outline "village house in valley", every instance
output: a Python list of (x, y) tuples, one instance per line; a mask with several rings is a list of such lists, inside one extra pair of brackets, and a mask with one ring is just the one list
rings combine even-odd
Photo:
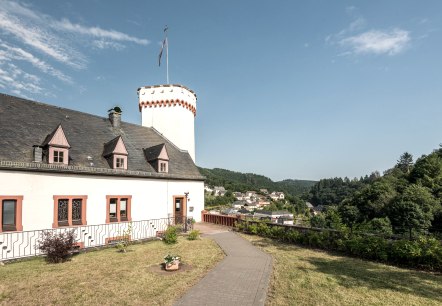
[[(169, 222), (184, 223), (189, 216), (199, 222), (204, 205), (204, 178), (199, 172), (195, 164), (194, 119), (196, 112), (196, 94), (182, 85), (161, 85), (138, 88), (138, 106), (142, 116), (142, 126), (121, 121), (122, 111), (117, 107), (109, 111), (109, 117), (100, 117), (85, 113), (0, 94), (0, 179), (2, 183), (0, 191), (0, 243), (3, 252), (0, 259), (9, 258), (25, 251), (15, 241), (12, 235), (23, 232), (56, 228), (80, 228), (88, 234), (78, 238), (81, 246), (92, 246), (100, 240), (110, 241), (124, 228), (116, 226), (106, 236), (94, 237), (87, 225), (126, 224), (131, 221), (134, 228), (142, 238), (154, 236), (160, 229), (157, 221), (148, 221), (168, 218)], [(144, 219), (147, 223), (141, 224)]]

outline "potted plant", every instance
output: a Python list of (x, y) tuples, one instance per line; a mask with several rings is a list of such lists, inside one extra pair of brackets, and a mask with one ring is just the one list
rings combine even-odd
[(171, 255), (169, 254), (164, 257), (164, 262), (165, 270), (168, 271), (174, 271), (179, 269), (180, 259), (180, 257), (175, 255)]

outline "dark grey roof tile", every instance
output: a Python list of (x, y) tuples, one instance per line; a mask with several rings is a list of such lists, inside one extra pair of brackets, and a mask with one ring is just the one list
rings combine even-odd
[(152, 128), (145, 127), (121, 121), (121, 129), (114, 129), (107, 118), (97, 116), (77, 111), (49, 105), (3, 94), (0, 94), (0, 135), (1, 139), (0, 152), (0, 161), (23, 162), (28, 163), (33, 161), (33, 145), (41, 145), (45, 140), (48, 134), (50, 134), (61, 124), (64, 132), (71, 146), (69, 153), (71, 159), (70, 166), (91, 167), (91, 161), (95, 168), (111, 169), (103, 154), (104, 146), (112, 140), (121, 136), (128, 152), (128, 170), (156, 173), (155, 169), (147, 162), (143, 149), (165, 144), (169, 157), (169, 171), (167, 175), (175, 178), (180, 177), (184, 178), (189, 177), (204, 179), (198, 170), (187, 151), (180, 150)]

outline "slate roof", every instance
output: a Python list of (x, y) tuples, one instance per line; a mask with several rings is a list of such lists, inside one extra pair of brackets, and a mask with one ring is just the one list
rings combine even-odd
[(52, 139), (56, 133), (60, 124), (51, 132), (51, 133), (47, 135), (45, 139), (41, 145), (43, 147), (49, 144), (49, 143)]
[(104, 144), (103, 156), (106, 157), (110, 155), (114, 152), (116, 145), (117, 145), (120, 138), (120, 136), (118, 136), (108, 142)]
[[(0, 93), (0, 169), (27, 170), (50, 172), (63, 172), (102, 175), (133, 176), (183, 179), (204, 180), (187, 151), (180, 150), (153, 128), (122, 122), (119, 129), (113, 128), (108, 118), (32, 101)], [(39, 146), (45, 141), (48, 134), (52, 134), (60, 123), (71, 147), (69, 151), (69, 166), (39, 163), (33, 163), (33, 146)], [(103, 155), (105, 144), (121, 136), (126, 147), (128, 154), (128, 170), (111, 169)], [(157, 173), (145, 157), (143, 149), (155, 146), (165, 144), (169, 157), (169, 173)]]
[(145, 149), (145, 154), (147, 161), (152, 161), (158, 159), (159, 156), (165, 144), (164, 143), (162, 144), (156, 145)]

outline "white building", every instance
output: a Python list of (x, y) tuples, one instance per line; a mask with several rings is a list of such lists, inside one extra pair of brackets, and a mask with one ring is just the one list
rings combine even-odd
[(214, 196), (224, 196), (226, 192), (225, 188), (222, 186), (214, 186), (213, 190)]
[(280, 200), (284, 200), (285, 198), (285, 196), (283, 192), (273, 192), (269, 195), (272, 200), (276, 201)]
[[(30, 247), (31, 241), (16, 243), (20, 233), (34, 230), (75, 228), (89, 234), (77, 235), (79, 245), (84, 247), (111, 241), (132, 221), (134, 229), (133, 239), (152, 237), (165, 228), (158, 220), (168, 218), (168, 222), (183, 223), (189, 216), (199, 222), (204, 208), (204, 178), (199, 172), (195, 164), (194, 141), (194, 118), (196, 110), (196, 96), (191, 90), (179, 85), (163, 85), (139, 88), (139, 104), (143, 126), (122, 122), (120, 109), (111, 110), (107, 118), (0, 94), (0, 221), (0, 244), (3, 249), (0, 259), (28, 256), (22, 246)], [(91, 225), (105, 227), (107, 235), (91, 234)]]

